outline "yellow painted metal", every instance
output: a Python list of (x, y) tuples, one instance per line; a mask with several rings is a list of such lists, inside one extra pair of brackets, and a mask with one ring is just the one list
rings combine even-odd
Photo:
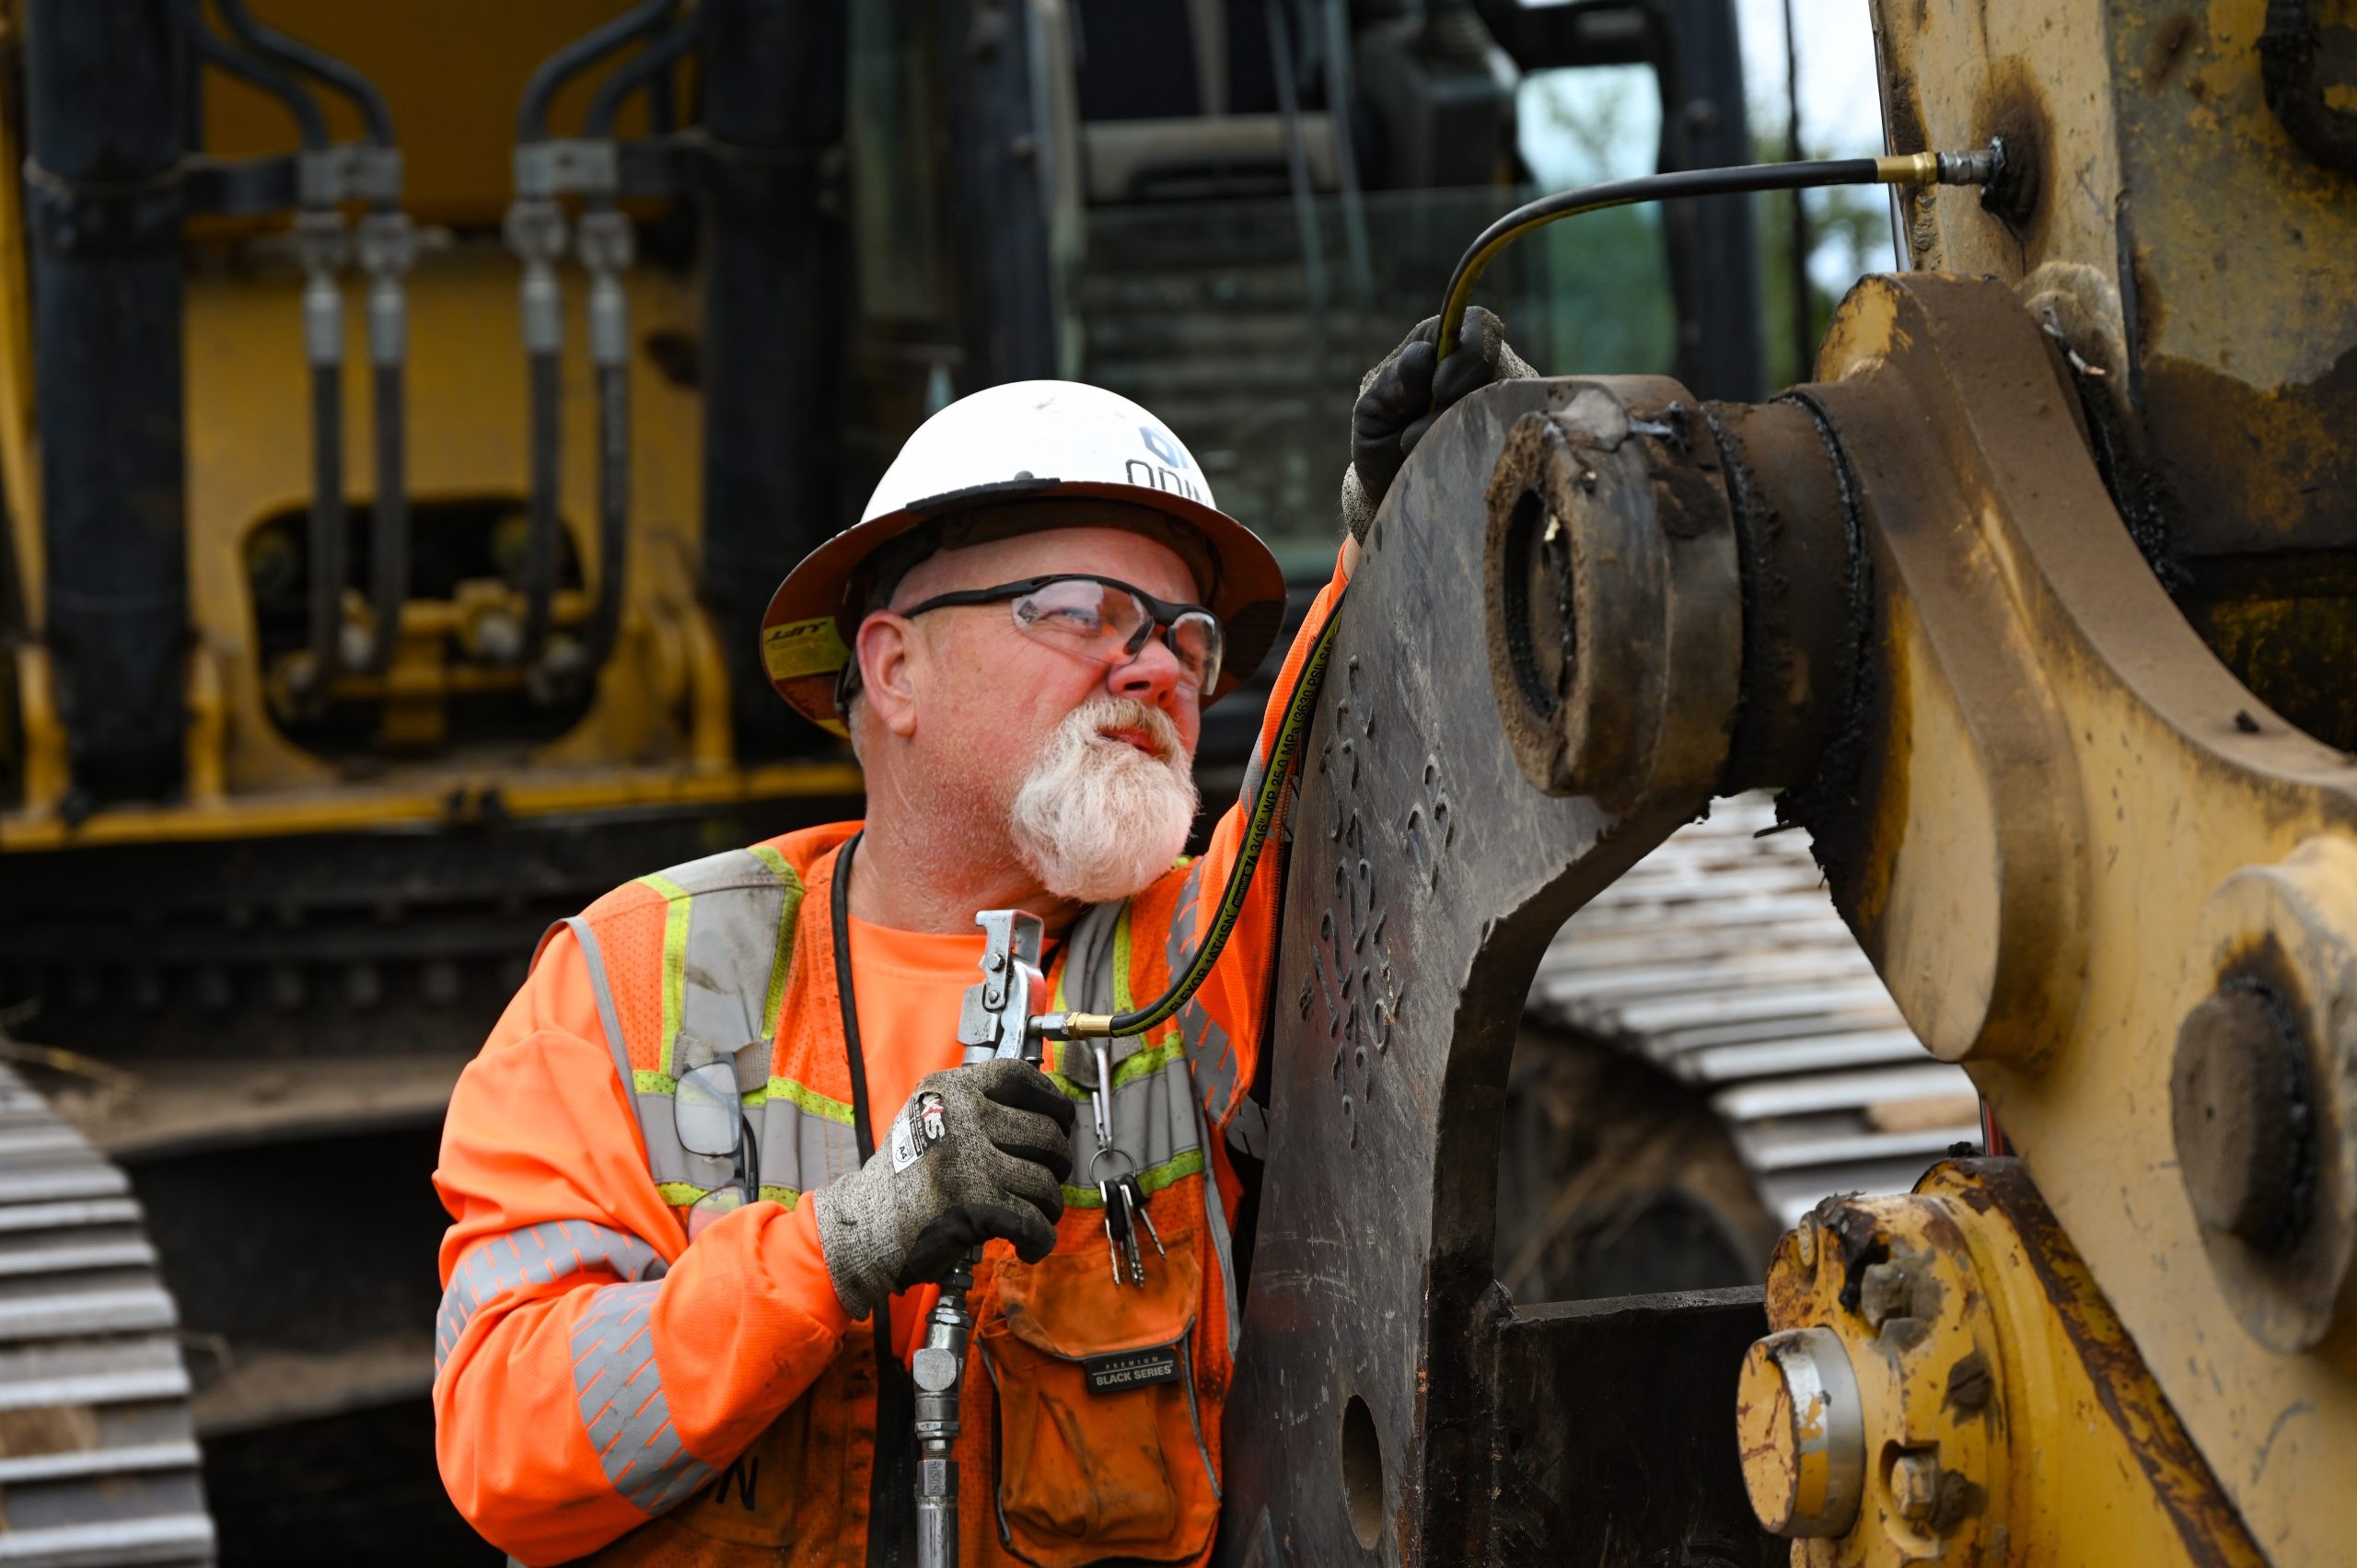
[[(13, 177), (0, 179), (0, 498), (6, 509), (6, 523), (29, 624), (42, 625), (45, 555), (41, 528), (39, 477), (34, 444), (35, 414), (25, 220), (21, 184)], [(0, 113), (0, 170), (16, 171), (23, 163), (20, 113)], [(21, 19), (15, 0), (0, 0), (0, 60), (11, 59), (22, 47)]]
[[(1814, 823), (1837, 899), (1911, 1024), (1936, 1054), (1963, 1063), (1997, 1114), (2216, 1478), (2277, 1568), (2345, 1562), (2357, 1509), (2345, 1481), (2357, 1458), (2357, 1377), (2320, 1354), (2285, 1354), (2254, 1334), (2225, 1288), (2180, 1179), (2170, 1123), (2170, 1069), (2180, 1019), (2218, 983), (2221, 933), (2201, 922), (2213, 892), (2249, 868), (2273, 866), (2313, 840), (2357, 840), (2357, 761), (2317, 743), (2276, 716), (2221, 666), (2176, 610), (2118, 519), (2075, 424), (2073, 394), (2038, 326), (1997, 284), (1919, 276), (1865, 281), (1839, 313), (1811, 391), (1849, 459), (1872, 557), (1878, 676), (1857, 726), (1870, 756), (1847, 805)], [(2357, 896), (2311, 900), (2313, 992), (2336, 995), (2327, 957), (2357, 945)], [(2357, 997), (2344, 995), (2329, 1016), (2341, 1063), (2357, 1058)], [(2344, 1109), (2316, 1129), (2333, 1169), (2357, 1130)], [(2329, 1187), (2317, 1202), (2357, 1202), (2345, 1187)]]
[[(2266, 1561), (2241, 1527), (2105, 1296), (2014, 1160), (1972, 1160), (1935, 1166), (1910, 1197), (1829, 1199), (1781, 1242), (1767, 1282), (1770, 1319), (1779, 1330), (1828, 1329), (1841, 1342), (1855, 1386), (1853, 1409), (1827, 1414), (1827, 1425), (1852, 1440), (1864, 1476), (1855, 1525), (1839, 1536), (1795, 1542), (1794, 1568), (1932, 1562), (2073, 1568), (2095, 1564), (2257, 1566)], [(1756, 1495), (1778, 1455), (1754, 1444), (1744, 1456)]]
[(766, 764), (713, 770), (681, 765), (570, 771), (545, 768), (510, 773), (445, 770), (410, 773), (398, 784), (316, 788), (168, 806), (112, 807), (72, 827), (52, 814), (0, 819), (0, 854), (192, 840), (207, 842), (435, 825), (457, 826), (529, 819), (774, 800), (853, 796), (861, 789), (859, 770), (844, 762)]

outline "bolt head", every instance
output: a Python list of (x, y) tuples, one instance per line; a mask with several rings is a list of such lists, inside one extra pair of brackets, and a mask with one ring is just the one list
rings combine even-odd
[(1900, 1516), (1919, 1525), (1931, 1520), (1937, 1507), (1940, 1470), (1936, 1450), (1900, 1453), (1893, 1461), (1889, 1482), (1894, 1505)]
[(2305, 1227), (2312, 1151), (2306, 1047), (2293, 1011), (2262, 985), (2229, 982), (2191, 1009), (2181, 1024), (2171, 1077), (2171, 1117), (2181, 1179), (2198, 1216), (2206, 1226), (2238, 1237), (2263, 1251), (2286, 1251)]

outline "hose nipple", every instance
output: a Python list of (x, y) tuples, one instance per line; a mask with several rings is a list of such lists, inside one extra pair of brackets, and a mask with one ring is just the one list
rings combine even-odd
[(2003, 137), (1992, 137), (1986, 149), (1966, 153), (1942, 153), (1937, 155), (1938, 183), (1963, 186), (1986, 186), (2000, 179), (2005, 171), (2005, 151)]

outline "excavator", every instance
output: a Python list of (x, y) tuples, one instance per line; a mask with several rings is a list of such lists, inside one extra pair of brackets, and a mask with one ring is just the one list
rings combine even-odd
[[(1857, 285), (1802, 385), (1766, 395), (1749, 209), (1726, 198), (1559, 224), (1497, 253), (1480, 286), (1538, 364), (1596, 372), (1496, 386), (1437, 423), (1390, 495), (1339, 627), (1300, 781), (1262, 1150), (1220, 1553), (1225, 1562), (2331, 1562), (2347, 1530), (2332, 1481), (2356, 1456), (2347, 1026), (2357, 821), (2348, 487), (2357, 458), (2357, 193), (2348, 19), (2313, 3), (1879, 4), (1873, 15), (1891, 158), (1995, 152), (1978, 185), (1902, 189), (1902, 272)], [(757, 602), (931, 405), (995, 379), (1075, 373), (1152, 401), (1207, 457), (1222, 495), (1304, 555), (1331, 545), (1329, 447), (1358, 369), (1437, 307), (1460, 249), (1516, 199), (1515, 72), (1642, 63), (1660, 84), (1665, 170), (1749, 161), (1724, 4), (1197, 4), (533, 0), (477, 11), (255, 0), (18, 0), (0, 7), (0, 983), (13, 1069), (0, 1084), (0, 1544), (29, 1562), (488, 1560), (439, 1501), (423, 1427), (438, 1216), (423, 1184), (444, 1095), (545, 923), (640, 869), (858, 809), (849, 758), (797, 740), (762, 689)], [(1591, 334), (1580, 235), (1659, 257), (1665, 341), (1638, 354)], [(1588, 1205), (1633, 1125), (1718, 1156)]]
[[(373, 8), (297, 0), (6, 0), (1, 9), (0, 253), (0, 1555), (81, 1563), (435, 1559), (483, 1557), (435, 1481), (428, 1403), (438, 1211), (425, 1184), (446, 1096), (548, 923), (647, 867), (859, 810), (849, 753), (787, 725), (748, 630), (784, 568), (841, 525), (904, 435), (946, 397), (1021, 375), (1075, 374), (1155, 401), (1307, 578), (1332, 551), (1331, 449), (1357, 376), (1418, 316), (1461, 235), (1528, 192), (1514, 132), (1525, 73), (1641, 70), (1660, 101), (1664, 168), (1741, 162), (1749, 138), (1727, 0), (1527, 14), (1510, 6), (917, 0), (790, 6), (778, 0), (518, 0), (489, 13), (436, 0)], [(1538, 353), (1675, 372), (1725, 396), (1756, 394), (1763, 378), (1749, 210), (1720, 203), (1532, 249), (1503, 269)], [(1251, 738), (1242, 718), (1205, 740), (1206, 794), (1234, 793)], [(1634, 277), (1626, 324), (1588, 325), (1580, 279)]]

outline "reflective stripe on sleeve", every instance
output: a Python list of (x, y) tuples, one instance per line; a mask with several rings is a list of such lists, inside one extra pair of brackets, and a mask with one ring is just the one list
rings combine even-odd
[(650, 1330), (651, 1312), (660, 1284), (651, 1282), (601, 1287), (574, 1330), (571, 1342), (579, 1414), (608, 1481), (626, 1500), (652, 1516), (674, 1505), (711, 1481), (715, 1473), (686, 1449), (671, 1422)]
[(634, 1236), (585, 1220), (546, 1221), (481, 1239), (462, 1254), (446, 1290), (436, 1317), (435, 1362), (437, 1375), (474, 1314), (496, 1297), (526, 1284), (545, 1284), (600, 1269), (630, 1282), (659, 1280), (668, 1267), (651, 1246)]

